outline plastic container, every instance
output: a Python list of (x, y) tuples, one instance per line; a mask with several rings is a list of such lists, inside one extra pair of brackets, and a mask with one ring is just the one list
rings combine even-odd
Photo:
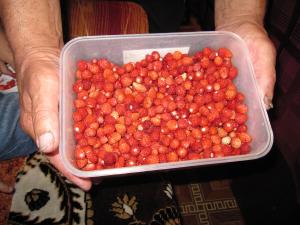
[[(137, 35), (120, 35), (100, 36), (80, 37), (72, 40), (65, 45), (61, 53), (60, 78), (60, 153), (62, 161), (68, 170), (73, 174), (80, 177), (100, 177), (129, 174), (153, 171), (159, 171), (180, 168), (218, 164), (257, 159), (262, 157), (270, 151), (273, 143), (273, 135), (268, 116), (263, 104), (261, 95), (259, 93), (248, 51), (246, 46), (243, 40), (235, 34), (228, 32), (189, 32), (187, 33), (149, 34)], [(184, 161), (140, 166), (90, 171), (82, 171), (76, 168), (74, 157), (75, 141), (72, 128), (73, 122), (72, 118), (74, 94), (72, 88), (75, 78), (75, 74), (76, 64), (78, 60), (83, 59), (89, 60), (93, 58), (106, 58), (117, 64), (123, 64), (124, 62), (133, 61), (147, 53), (151, 53), (153, 49), (158, 50), (161, 54), (178, 49), (185, 51), (191, 54), (205, 47), (210, 47), (216, 49), (223, 47), (229, 48), (233, 54), (233, 63), (238, 69), (238, 75), (235, 82), (239, 90), (245, 94), (245, 102), (248, 106), (248, 130), (253, 139), (251, 146), (251, 152), (245, 155), (231, 156), (226, 157)]]

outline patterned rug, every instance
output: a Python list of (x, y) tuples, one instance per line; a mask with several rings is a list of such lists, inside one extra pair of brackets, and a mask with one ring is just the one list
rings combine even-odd
[(94, 187), (91, 194), (95, 207), (95, 224), (112, 225), (181, 225), (180, 215), (178, 209), (172, 186), (163, 174), (156, 173), (158, 174), (147, 174), (125, 177), (107, 178), (99, 185)]
[(144, 175), (137, 177), (133, 176), (120, 178), (106, 179), (98, 186), (94, 185), (90, 193), (85, 193), (67, 180), (49, 163), (44, 155), (37, 153), (27, 159), (24, 167), (17, 175), (14, 192), (7, 224), (14, 225), (38, 225), (61, 224), (84, 225), (101, 224), (105, 225), (109, 224), (118, 225), (128, 224), (133, 225), (181, 225), (178, 209), (171, 184), (162, 176)]
[(179, 206), (180, 211), (184, 225), (219, 225), (223, 224), (230, 225), (245, 225), (240, 210), (235, 198), (232, 193), (229, 182), (231, 181), (224, 179), (226, 180), (216, 180), (208, 182), (198, 183), (193, 183), (174, 185), (175, 193)]
[(57, 170), (51, 166), (42, 154), (37, 153), (27, 159), (25, 166), (19, 173), (16, 179), (15, 190), (13, 197), (9, 216), (8, 220), (8, 224), (61, 224), (87, 224), (89, 225), (94, 223), (90, 218), (92, 217), (92, 204), (89, 194), (84, 192), (71, 183), (58, 173)]
[[(89, 225), (95, 224), (104, 225), (173, 225), (217, 225), (221, 224), (236, 225), (244, 225), (238, 206), (230, 188), (229, 181), (225, 179), (197, 182), (193, 180), (194, 174), (186, 175), (190, 171), (166, 173), (155, 173), (124, 177), (108, 178), (98, 185), (94, 185), (90, 193), (85, 193), (71, 183), (62, 176), (51, 166), (43, 155), (37, 153), (27, 159), (24, 167), (18, 174), (7, 224), (14, 225), (60, 224)], [(187, 179), (181, 179), (184, 175)], [(174, 173), (178, 175), (173, 177)]]

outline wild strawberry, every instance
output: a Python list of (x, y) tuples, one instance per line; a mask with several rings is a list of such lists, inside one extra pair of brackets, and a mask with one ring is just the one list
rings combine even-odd
[(188, 152), (187, 148), (182, 147), (178, 147), (180, 148), (176, 149), (176, 153), (180, 159), (184, 159), (188, 154)]
[(237, 104), (235, 108), (236, 110), (236, 112), (244, 114), (247, 113), (248, 109), (248, 107), (244, 104)]
[(240, 148), (241, 154), (248, 154), (250, 151), (250, 145), (247, 143), (243, 144), (242, 144)]
[(82, 133), (84, 131), (85, 127), (84, 123), (82, 122), (76, 122), (74, 125), (74, 132), (77, 133)]
[(86, 69), (87, 69), (87, 63), (83, 60), (81, 60), (77, 62), (77, 66), (78, 70), (83, 71)]
[(86, 157), (88, 160), (89, 161), (94, 164), (96, 164), (98, 162), (98, 158), (96, 154), (92, 151), (87, 153), (86, 152)]
[(220, 56), (216, 56), (214, 59), (214, 64), (218, 66), (222, 65), (223, 61), (223, 60)]
[(252, 140), (251, 136), (247, 133), (245, 132), (240, 132), (242, 133), (238, 133), (237, 135), (242, 142), (243, 143), (250, 143)]
[(86, 69), (87, 70), (82, 71), (81, 75), (82, 79), (91, 79), (93, 76), (92, 72)]
[(236, 149), (241, 147), (242, 141), (241, 143), (241, 139), (237, 137), (233, 137), (231, 140), (231, 146)]
[(248, 117), (246, 114), (237, 113), (235, 116), (235, 121), (239, 124), (243, 124), (247, 121)]
[(83, 168), (87, 165), (88, 161), (87, 159), (77, 159), (76, 162), (76, 166), (77, 164), (78, 168), (82, 169)]
[(218, 53), (219, 56), (226, 58), (231, 58), (232, 56), (232, 54), (230, 50), (226, 48), (219, 48)]
[(75, 152), (75, 158), (78, 159), (85, 159), (86, 155), (83, 149), (79, 147), (76, 147)]
[(174, 162), (178, 161), (178, 154), (177, 156), (176, 152), (172, 151), (173, 152), (169, 152), (166, 156), (166, 158), (168, 162)]
[(236, 90), (231, 89), (227, 89), (225, 92), (225, 96), (226, 100), (232, 100), (236, 97), (237, 93)]
[(159, 157), (159, 161), (160, 163), (164, 163), (167, 162), (167, 158), (165, 154), (159, 154), (158, 157)]
[(105, 154), (103, 159), (104, 165), (105, 166), (113, 166), (116, 162), (117, 161), (116, 154), (112, 152), (106, 152), (106, 154)]
[(237, 73), (237, 68), (233, 67), (232, 66), (229, 70), (229, 75), (228, 73), (229, 77), (228, 75), (229, 79), (233, 80), (237, 75), (238, 71)]
[(192, 152), (188, 153), (188, 159), (191, 160), (196, 160), (201, 158), (201, 155), (198, 153), (197, 153)]
[(145, 162), (147, 164), (156, 164), (160, 162), (159, 156), (157, 155), (150, 155), (146, 157)]

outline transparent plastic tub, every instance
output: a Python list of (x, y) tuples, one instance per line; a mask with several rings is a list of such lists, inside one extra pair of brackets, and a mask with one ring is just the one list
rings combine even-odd
[[(169, 170), (171, 169), (220, 164), (241, 161), (258, 159), (266, 155), (271, 149), (273, 142), (273, 135), (268, 116), (258, 89), (248, 51), (246, 46), (243, 40), (235, 34), (228, 32), (190, 32), (186, 33), (149, 34), (137, 35), (119, 35), (80, 37), (72, 40), (65, 45), (61, 53), (60, 70), (60, 145), (59, 152), (62, 160), (67, 169), (73, 174), (80, 177), (102, 177), (131, 174), (144, 172)], [(251, 146), (251, 152), (245, 155), (229, 156), (218, 158), (213, 158), (147, 165), (131, 167), (98, 170), (92, 171), (83, 171), (76, 168), (74, 156), (75, 142), (73, 131), (73, 127), (72, 113), (74, 109), (73, 102), (75, 95), (72, 88), (75, 78), (76, 62), (81, 59), (89, 60), (93, 58), (106, 58), (118, 65), (130, 61), (135, 61), (147, 53), (151, 53), (153, 49), (157, 50), (162, 54), (177, 49), (192, 54), (200, 50), (205, 47), (210, 47), (216, 49), (223, 47), (229, 48), (233, 54), (233, 63), (238, 69), (238, 75), (234, 82), (239, 90), (245, 94), (245, 102), (248, 107), (248, 116), (249, 118), (247, 122), (248, 130), (253, 139)]]

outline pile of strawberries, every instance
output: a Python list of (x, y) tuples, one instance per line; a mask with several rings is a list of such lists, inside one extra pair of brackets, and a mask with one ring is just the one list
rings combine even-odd
[(75, 157), (78, 168), (85, 170), (96, 170), (108, 168), (116, 168), (149, 164), (171, 162), (245, 154), (250, 151), (251, 136), (247, 132), (247, 107), (244, 102), (244, 94), (238, 91), (233, 81), (238, 74), (237, 68), (231, 62), (232, 52), (224, 47), (217, 50), (205, 48), (191, 56), (177, 51), (161, 57), (158, 52), (154, 51), (139, 62), (116, 65), (106, 59), (93, 59), (89, 61), (79, 61), (77, 65), (76, 78), (73, 89), (77, 96), (74, 102), (75, 109), (73, 113), (75, 140), (76, 139)]

